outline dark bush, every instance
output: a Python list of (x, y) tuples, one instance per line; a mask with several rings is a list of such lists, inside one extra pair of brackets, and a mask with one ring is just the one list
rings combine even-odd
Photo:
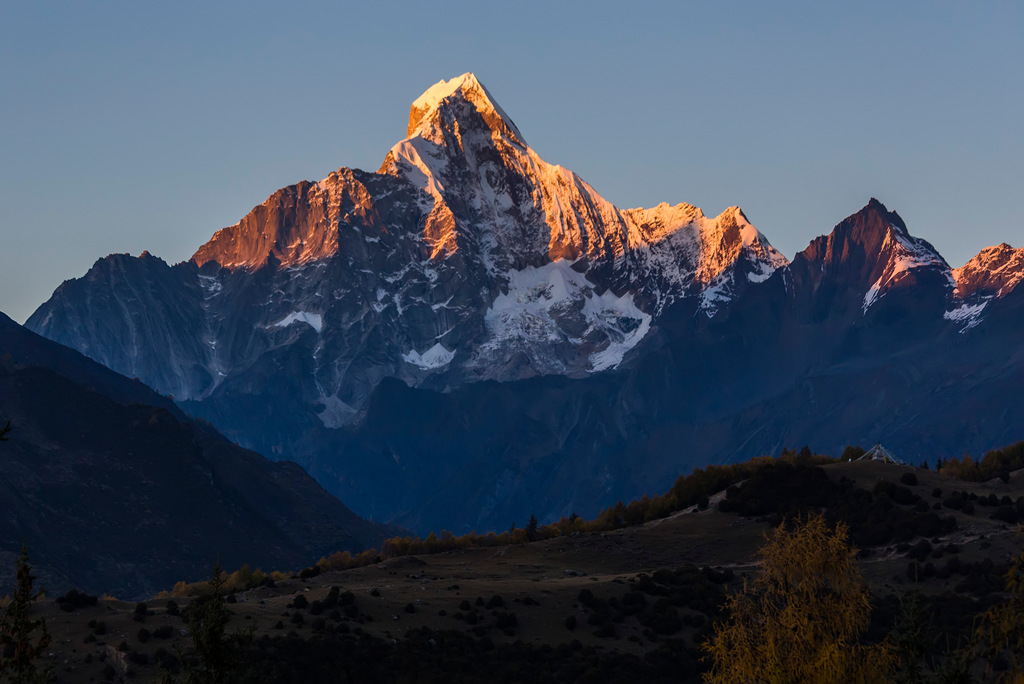
[(495, 626), (503, 631), (514, 630), (518, 625), (518, 621), (517, 617), (514, 613), (506, 612), (500, 612), (495, 619)]
[(669, 635), (676, 633), (682, 628), (682, 622), (675, 607), (665, 599), (660, 599), (653, 604), (650, 610), (641, 615), (640, 620), (641, 624), (658, 634)]
[[(874, 488), (874, 494), (886, 494), (895, 504), (902, 505), (915, 505), (921, 498), (905, 487), (884, 481), (879, 481)], [(913, 476), (916, 484), (916, 477), (911, 473), (905, 473), (904, 476), (909, 475)]]
[(301, 579), (308, 579), (316, 577), (320, 575), (322, 571), (318, 565), (315, 565), (301, 570), (298, 576)]
[(919, 483), (915, 473), (908, 472), (901, 475), (900, 482), (901, 484), (909, 486), (915, 486)]
[(153, 630), (152, 634), (155, 638), (162, 639), (167, 639), (173, 637), (175, 631), (173, 627), (169, 625), (163, 625)]
[(292, 600), (291, 607), (299, 610), (306, 609), (309, 605), (309, 601), (303, 594), (299, 594)]
[(145, 643), (149, 641), (151, 634), (148, 629), (144, 628), (140, 628), (137, 633), (137, 638), (140, 643)]
[(572, 632), (576, 628), (577, 624), (577, 619), (575, 615), (569, 615), (564, 622), (565, 627)]
[(88, 595), (76, 589), (71, 589), (63, 596), (57, 598), (56, 602), (63, 611), (71, 612), (79, 608), (96, 606), (98, 600), (96, 596)]
[(1001, 505), (988, 518), (1012, 524), (1018, 522), (1018, 515), (1015, 507)]
[(624, 594), (620, 603), (621, 609), (625, 614), (630, 615), (638, 613), (643, 611), (647, 604), (646, 597), (642, 592), (636, 591), (631, 591)]
[(957, 494), (955, 494), (943, 500), (943, 506), (955, 510), (962, 510), (966, 501)]
[(909, 557), (918, 561), (924, 561), (932, 551), (932, 547), (929, 541), (925, 540), (922, 540), (911, 546), (907, 554)]
[(154, 653), (153, 658), (154, 663), (160, 668), (172, 674), (176, 674), (180, 669), (177, 657), (171, 653), (166, 648), (161, 647)]

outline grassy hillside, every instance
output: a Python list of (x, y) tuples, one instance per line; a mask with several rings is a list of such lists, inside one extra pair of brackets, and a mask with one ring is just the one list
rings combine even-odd
[[(970, 640), (979, 614), (1005, 600), (1007, 564), (1023, 547), (1016, 519), (1024, 505), (1024, 473), (1006, 473), (984, 482), (963, 481), (943, 472), (865, 462), (839, 462), (792, 453), (785, 459), (761, 459), (724, 470), (708, 469), (679, 480), (667, 495), (612, 509), (594, 521), (565, 521), (537, 529), (532, 543), (525, 528), (481, 539), (393, 540), (383, 553), (344, 560), (354, 568), (340, 570), (340, 556), (295, 574), (243, 589), (250, 581), (237, 583), (225, 606), (231, 613), (228, 631), (252, 630), (233, 670), (245, 681), (552, 681), (698, 681), (705, 666), (698, 649), (721, 614), (724, 597), (758, 572), (758, 549), (773, 526), (802, 510), (822, 510), (831, 522), (845, 521), (861, 551), (858, 562), (871, 592), (871, 626), (865, 640), (875, 643), (894, 633), (906, 597), (917, 594), (926, 637), (925, 667), (938, 671)], [(97, 681), (128, 676), (138, 681), (160, 681), (163, 669), (179, 671), (175, 643), (185, 646), (188, 605), (203, 602), (202, 596), (165, 595), (140, 605), (110, 599), (69, 613), (48, 600), (37, 605), (55, 637), (51, 662), (62, 681)], [(1008, 668), (1006, 658), (983, 659), (978, 652), (973, 663), (977, 675), (987, 677), (984, 667)], [(410, 553), (430, 545), (450, 547), (435, 553)], [(675, 510), (652, 520), (638, 511)], [(199, 585), (178, 587), (178, 594), (202, 593)]]

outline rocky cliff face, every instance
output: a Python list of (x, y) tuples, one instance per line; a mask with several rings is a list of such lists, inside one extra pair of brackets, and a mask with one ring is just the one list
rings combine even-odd
[[(343, 168), (317, 183), (303, 182), (278, 191), (234, 225), (217, 232), (187, 263), (170, 266), (151, 256), (102, 258), (84, 279), (66, 282), (26, 325), (166, 393), (243, 445), (276, 457), (294, 457), (360, 513), (416, 526), (498, 528), (531, 513), (592, 512), (595, 507), (661, 488), (683, 468), (758, 454), (817, 434), (829, 450), (877, 425), (920, 432), (927, 423), (890, 423), (896, 402), (933, 401), (927, 384), (968, 358), (981, 365), (1015, 334), (1022, 250), (990, 248), (955, 272), (925, 240), (911, 235), (901, 217), (874, 200), (788, 262), (735, 206), (712, 219), (690, 204), (621, 211), (574, 173), (543, 161), (484, 86), (470, 74), (431, 86), (411, 107), (406, 138), (390, 149), (377, 173)], [(796, 415), (836, 425), (824, 432)], [(956, 455), (973, 446), (952, 438)], [(1017, 425), (1008, 414), (996, 431)], [(982, 343), (981, 330), (1000, 331)]]

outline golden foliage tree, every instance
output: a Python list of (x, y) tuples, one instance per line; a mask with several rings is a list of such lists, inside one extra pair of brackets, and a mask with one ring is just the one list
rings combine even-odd
[(702, 646), (712, 666), (704, 678), (711, 683), (761, 682), (780, 683), (888, 682), (897, 660), (889, 644), (863, 645), (858, 640), (868, 626), (870, 614), (868, 591), (854, 559), (856, 552), (848, 543), (848, 528), (841, 523), (831, 530), (820, 514), (776, 528), (761, 549), (762, 573), (741, 592), (731, 595), (726, 601), (727, 621), (716, 623), (712, 637)]

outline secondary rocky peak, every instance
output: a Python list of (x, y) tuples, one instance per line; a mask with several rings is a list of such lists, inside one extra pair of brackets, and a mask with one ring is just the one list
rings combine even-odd
[(1014, 289), (1024, 278), (1024, 248), (1014, 248), (1006, 243), (985, 248), (963, 266), (952, 271), (956, 284), (955, 296), (965, 298), (976, 295), (984, 297), (1002, 297)]
[(925, 262), (946, 264), (931, 245), (924, 240), (910, 235), (902, 218), (894, 211), (890, 211), (877, 199), (872, 198), (867, 205), (838, 224), (829, 235), (815, 238), (806, 249), (797, 255), (797, 259), (810, 261), (819, 264), (822, 270), (836, 269), (863, 268), (872, 269), (881, 261), (904, 257), (921, 265)]
[(861, 308), (864, 313), (888, 291), (897, 286), (909, 285), (929, 272), (951, 289), (953, 283), (951, 269), (930, 243), (910, 234), (903, 219), (894, 211), (889, 211), (878, 199), (872, 198), (867, 205), (838, 224), (829, 235), (816, 238), (808, 247), (794, 258), (794, 267), (810, 282), (832, 279), (844, 290), (863, 293)]

